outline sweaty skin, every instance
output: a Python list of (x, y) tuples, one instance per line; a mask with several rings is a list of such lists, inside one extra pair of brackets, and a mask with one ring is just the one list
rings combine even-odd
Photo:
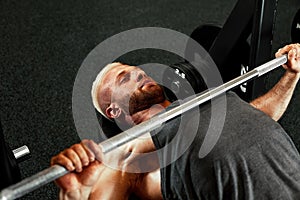
[[(122, 146), (119, 151), (113, 151), (107, 154), (103, 155), (100, 147), (91, 140), (85, 140), (66, 149), (51, 159), (51, 165), (58, 164), (67, 168), (71, 173), (56, 180), (56, 184), (60, 187), (59, 199), (128, 199), (130, 194), (134, 193), (142, 199), (162, 199), (160, 184), (160, 176), (158, 162), (146, 163), (153, 166), (153, 171), (146, 173), (127, 173), (133, 169), (138, 171), (140, 164), (136, 158), (136, 153), (144, 153), (154, 151), (155, 147), (152, 141), (150, 134), (145, 134), (144, 136)], [(99, 87), (99, 96), (106, 95), (102, 103), (102, 107), (108, 117), (114, 119), (117, 123), (130, 126), (144, 121), (166, 108), (170, 103), (165, 98), (161, 92), (159, 86), (139, 68), (121, 64), (109, 72)], [(288, 63), (282, 67), (287, 70), (278, 83), (267, 93), (251, 102), (251, 105), (264, 112), (276, 121), (283, 115), (289, 103), (300, 76), (300, 44), (290, 44), (277, 51), (276, 57), (280, 56), (284, 54), (288, 54)], [(118, 165), (120, 169), (113, 169), (107, 166), (103, 163), (113, 163)]]

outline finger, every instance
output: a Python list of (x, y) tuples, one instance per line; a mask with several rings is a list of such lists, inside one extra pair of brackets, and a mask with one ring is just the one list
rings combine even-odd
[(279, 57), (283, 55), (288, 54), (288, 53), (291, 49), (292, 47), (289, 45), (288, 45), (284, 47), (279, 49), (275, 54), (275, 57)]
[(298, 72), (297, 66), (299, 65), (297, 64), (299, 60), (297, 57), (298, 57), (300, 52), (298, 48), (296, 48), (298, 49), (295, 48), (291, 49), (288, 53), (288, 63), (286, 67), (286, 69), (288, 69), (295, 72)]
[(70, 148), (66, 150), (62, 153), (69, 159), (70, 159), (75, 167), (75, 169), (77, 172), (81, 172), (82, 170), (82, 165), (81, 161), (79, 157), (75, 151), (72, 149)]
[(93, 155), (95, 159), (99, 160), (97, 161), (102, 161), (103, 156), (102, 151), (98, 144), (97, 145), (94, 141), (90, 140), (84, 140), (83, 139), (82, 144), (84, 144), (85, 148), (89, 149)]
[(283, 55), (282, 50), (281, 48), (279, 49), (278, 50), (275, 54), (275, 57), (279, 57)]
[(96, 161), (95, 160), (95, 155), (93, 151), (90, 151), (92, 150), (88, 147), (87, 143), (90, 141), (86, 140), (83, 140), (81, 143), (82, 146), (85, 150), (90, 162)]
[(75, 170), (75, 168), (72, 161), (62, 154), (59, 154), (59, 155), (52, 157), (51, 162), (51, 166), (55, 165), (57, 165), (55, 164), (60, 165), (64, 167), (69, 171), (71, 171)]
[(279, 49), (278, 50), (275, 55), (277, 57), (281, 56), (288, 53), (294, 46), (294, 44), (289, 44), (291, 45), (287, 45)]
[(293, 49), (289, 51), (288, 54), (288, 66), (291, 66), (292, 64), (295, 53), (295, 52)]
[(89, 163), (89, 158), (84, 147), (80, 144), (76, 144), (72, 146), (72, 148), (78, 156), (80, 158), (82, 165), (83, 166), (87, 166)]
[(300, 46), (298, 43), (296, 46), (296, 56), (295, 56), (297, 61), (299, 61), (300, 57)]

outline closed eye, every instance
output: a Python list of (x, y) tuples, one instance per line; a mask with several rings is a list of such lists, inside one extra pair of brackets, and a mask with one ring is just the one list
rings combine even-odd
[(129, 82), (130, 77), (130, 73), (127, 73), (123, 75), (123, 76), (120, 80), (120, 84), (123, 84), (127, 82), (128, 80)]

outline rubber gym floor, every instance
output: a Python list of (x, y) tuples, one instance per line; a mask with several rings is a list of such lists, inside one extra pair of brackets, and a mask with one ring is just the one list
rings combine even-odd
[[(74, 124), (72, 112), (72, 90), (77, 73), (84, 59), (97, 45), (109, 37), (126, 30), (139, 27), (147, 27), (151, 26), (169, 28), (189, 35), (196, 27), (202, 24), (214, 24), (222, 26), (237, 1), (233, 0), (188, 0), (162, 0), (154, 1), (146, 0), (142, 1), (134, 0), (125, 1), (107, 0), (93, 0), (89, 1), (69, 0), (36, 1), (32, 0), (23, 1), (8, 0), (1, 0), (0, 5), (0, 114), (6, 140), (12, 149), (26, 144), (30, 149), (32, 155), (30, 159), (19, 164), (23, 179), (34, 174), (49, 166), (50, 158), (71, 145), (80, 141)], [(290, 33), (292, 20), (296, 12), (300, 7), (300, 0), (279, 0), (274, 33), (273, 54), (279, 48), (286, 44), (291, 43)], [(300, 119), (299, 115), (300, 103), (300, 87), (298, 86), (293, 97), (292, 101), (280, 122), (296, 144), (297, 148), (300, 149)], [(22, 199), (57, 199), (58, 189), (53, 182), (21, 198)], [(267, 80), (267, 88), (271, 88), (283, 73), (283, 69), (278, 69), (268, 75)], [(164, 63), (173, 62), (172, 58), (157, 55), (150, 58), (151, 62)], [(144, 58), (132, 56), (131, 63), (138, 63)], [(147, 57), (147, 53), (142, 56)]]

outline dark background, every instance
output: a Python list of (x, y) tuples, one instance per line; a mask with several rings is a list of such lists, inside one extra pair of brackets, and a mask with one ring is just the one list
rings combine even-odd
[[(153, 26), (169, 28), (189, 35), (200, 24), (212, 23), (222, 26), (237, 0), (183, 0), (135, 1), (97, 0), (89, 1), (67, 0), (38, 1), (30, 0), (23, 1), (7, 0), (0, 0), (0, 115), (6, 140), (13, 149), (25, 144), (29, 146), (33, 156), (28, 160), (20, 164), (21, 171), (23, 178), (34, 174), (48, 167), (51, 156), (80, 140), (76, 132), (72, 114), (72, 89), (77, 72), (89, 52), (97, 45), (107, 38), (122, 31), (138, 27)], [(300, 7), (300, 0), (279, 0), (277, 14), (273, 45), (273, 53), (282, 46), (291, 42), (290, 35), (291, 23), (296, 12)], [(299, 134), (300, 124), (299, 112), (300, 106), (300, 88), (298, 87), (287, 111), (280, 122), (295, 142), (298, 149), (300, 149), (300, 138)], [(21, 199), (56, 199), (58, 190), (52, 182)], [(267, 80), (267, 88), (271, 87), (284, 72), (281, 68), (270, 74)], [(169, 58), (156, 56), (154, 62), (167, 62)]]

